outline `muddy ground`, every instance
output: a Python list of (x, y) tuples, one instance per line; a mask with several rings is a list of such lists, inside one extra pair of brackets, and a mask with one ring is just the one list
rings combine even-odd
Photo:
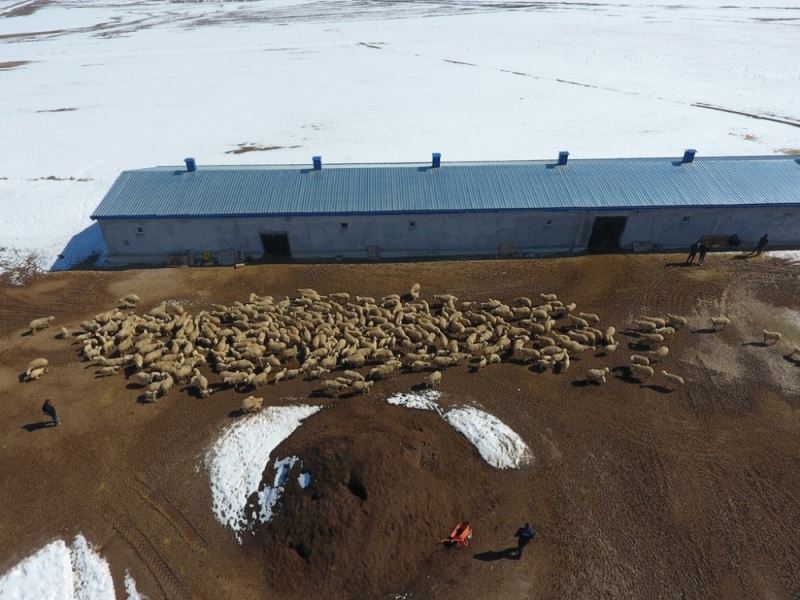
[[(800, 367), (788, 355), (791, 341), (800, 342), (800, 286), (797, 267), (775, 259), (736, 260), (730, 255), (710, 255), (705, 267), (681, 268), (682, 256), (613, 256), (536, 260), (255, 266), (242, 269), (167, 269), (118, 272), (68, 272), (43, 276), (22, 287), (0, 287), (0, 573), (54, 538), (83, 533), (109, 561), (118, 591), (126, 568), (150, 598), (542, 598), (793, 598), (800, 594)], [(377, 296), (405, 290), (418, 280), (426, 298), (448, 291), (464, 299), (503, 299), (552, 291), (621, 330), (637, 315), (671, 312), (690, 316), (690, 327), (677, 334), (663, 368), (687, 378), (682, 390), (632, 383), (613, 372), (606, 386), (584, 386), (579, 379), (588, 367), (625, 365), (632, 339), (621, 334), (618, 353), (606, 358), (586, 355), (563, 374), (536, 374), (516, 364), (493, 365), (472, 376), (465, 367), (444, 372), (442, 404), (476, 404), (499, 417), (530, 443), (535, 463), (519, 471), (497, 471), (485, 464), (469, 443), (433, 414), (388, 406), (383, 398), (420, 382), (421, 374), (402, 375), (376, 385), (370, 396), (341, 400), (308, 399), (315, 383), (295, 380), (265, 389), (266, 403), (316, 402), (329, 406), (284, 442), (275, 454), (298, 453), (316, 476), (309, 495), (289, 489), (274, 521), (237, 545), (231, 532), (215, 521), (202, 459), (206, 448), (233, 417), (243, 395), (227, 390), (202, 401), (177, 390), (155, 404), (142, 405), (121, 375), (100, 380), (77, 358), (75, 345), (53, 338), (59, 326), (75, 327), (128, 292), (139, 293), (144, 311), (164, 299), (182, 300), (192, 310), (245, 298), (252, 292), (280, 296), (304, 287)], [(443, 551), (435, 544), (462, 517), (476, 528), (472, 544), (464, 550)], [(519, 562), (505, 557), (515, 531), (527, 519), (538, 535)], [(17, 378), (29, 360), (42, 354), (53, 366), (42, 380), (24, 385)], [(64, 419), (59, 428), (39, 428), (41, 403), (49, 396)], [(34, 336), (23, 335), (28, 320), (54, 314), (54, 328)], [(761, 329), (781, 330), (785, 340), (772, 348), (759, 345)], [(735, 320), (723, 333), (708, 333), (709, 317), (724, 314)]]

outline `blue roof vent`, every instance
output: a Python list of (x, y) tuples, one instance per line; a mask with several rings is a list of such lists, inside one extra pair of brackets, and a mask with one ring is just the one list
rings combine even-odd
[(568, 151), (560, 151), (558, 157), (558, 166), (563, 166), (567, 165), (569, 153)]
[(313, 156), (312, 159), (313, 165), (313, 169), (316, 170), (321, 170), (322, 168), (322, 160), (321, 156)]
[(185, 161), (187, 172), (195, 172), (197, 169), (196, 162), (194, 158), (190, 157), (186, 158), (185, 157)]
[(696, 149), (686, 149), (684, 153), (682, 161), (681, 161), (683, 164), (688, 163), (692, 163), (694, 159), (696, 153)]
[(432, 154), (432, 168), (439, 168), (441, 164), (441, 153), (437, 152), (433, 153)]

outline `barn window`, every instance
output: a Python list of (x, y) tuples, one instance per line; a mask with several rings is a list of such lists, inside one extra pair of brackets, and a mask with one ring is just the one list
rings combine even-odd
[(143, 227), (137, 227), (136, 229), (136, 233), (140, 235), (144, 233), (144, 231)]
[(683, 216), (682, 218), (682, 222), (684, 223), (688, 223), (690, 220), (690, 216)]
[(414, 229), (416, 228), (416, 221), (409, 221), (409, 228)]
[(553, 220), (551, 219), (547, 219), (545, 223), (545, 226), (551, 226), (553, 224)]
[(343, 221), (340, 225), (341, 231), (346, 231), (348, 228), (348, 223), (344, 222)]

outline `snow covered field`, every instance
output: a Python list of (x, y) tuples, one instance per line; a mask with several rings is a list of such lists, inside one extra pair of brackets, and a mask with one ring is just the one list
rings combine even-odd
[[(77, 535), (69, 549), (63, 540), (56, 540), (20, 562), (9, 571), (0, 577), (0, 598), (8, 600), (112, 600), (116, 598), (114, 586), (108, 563), (93, 549), (82, 535)], [(124, 586), (129, 600), (139, 600), (142, 596), (137, 592), (135, 581), (126, 570)]]
[(800, 117), (796, 97), (800, 82), (793, 58), (800, 44), (800, 4), (795, 0), (720, 2), (716, 0), (573, 2), (459, 0), (439, 3), (426, 0), (395, 2), (260, 0), (245, 2), (182, 2), (162, 0), (0, 0), (0, 124), (5, 142), (0, 149), (0, 270), (18, 264), (33, 252), (42, 268), (65, 268), (104, 247), (88, 217), (122, 169), (180, 163), (185, 156), (195, 156), (200, 164), (305, 163), (317, 153), (327, 162), (428, 161), (431, 151), (442, 151), (444, 160), (549, 158), (568, 148), (574, 157), (677, 156), (688, 146), (705, 155), (797, 152)]

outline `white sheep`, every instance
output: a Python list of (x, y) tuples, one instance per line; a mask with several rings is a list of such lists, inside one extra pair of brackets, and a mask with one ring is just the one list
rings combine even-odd
[(548, 302), (557, 301), (558, 299), (557, 295), (552, 293), (541, 293), (539, 294), (543, 302)]
[(655, 372), (653, 368), (649, 366), (640, 365), (636, 364), (632, 364), (630, 367), (630, 371), (632, 375), (638, 379), (647, 379), (654, 376)]
[(764, 330), (762, 331), (763, 337), (763, 343), (766, 344), (768, 340), (772, 341), (772, 345), (776, 344), (782, 339), (782, 335), (780, 332)]
[(56, 338), (59, 339), (66, 339), (69, 335), (69, 330), (65, 327), (61, 327), (58, 334), (56, 334)]
[(30, 376), (30, 372), (35, 369), (44, 368), (46, 369), (48, 367), (49, 363), (48, 359), (40, 357), (41, 358), (36, 358), (30, 361), (25, 371), (25, 376)]
[(636, 329), (643, 332), (652, 332), (654, 331), (659, 327), (651, 321), (643, 320), (635, 320), (634, 323)]
[(420, 294), (421, 286), (419, 283), (414, 283), (416, 284), (413, 284), (410, 290), (409, 295), (414, 300), (418, 299)]
[(686, 326), (688, 322), (686, 318), (668, 313), (667, 314), (667, 318), (670, 325), (676, 329), (682, 327)]
[(608, 344), (614, 344), (615, 340), (614, 337), (616, 333), (616, 327), (610, 326), (606, 328), (604, 336), (604, 341)]
[(26, 373), (26, 381), (30, 381), (37, 380), (47, 371), (47, 367), (38, 367), (40, 368), (35, 368)]
[(577, 316), (591, 323), (599, 323), (600, 319), (598, 315), (593, 313), (589, 313), (579, 312)]
[(97, 377), (103, 377), (117, 374), (120, 368), (119, 366), (107, 366), (99, 368), (96, 372)]
[(631, 364), (646, 366), (650, 366), (650, 361), (647, 357), (639, 355), (631, 355), (630, 360)]
[(609, 367), (605, 367), (601, 369), (589, 369), (586, 373), (585, 378), (587, 382), (599, 384), (607, 382), (606, 377), (607, 373), (609, 373)]
[(363, 395), (369, 393), (374, 383), (373, 381), (355, 380), (351, 385), (352, 389), (357, 392), (359, 392)]
[(654, 323), (658, 327), (665, 327), (667, 324), (666, 320), (658, 317), (642, 316), (641, 320), (650, 322)]
[(731, 322), (731, 319), (727, 317), (712, 317), (711, 320), (711, 325), (713, 330), (717, 331), (721, 330), (728, 326)]
[(49, 328), (51, 322), (56, 318), (53, 316), (49, 316), (32, 320), (28, 325), (30, 331), (33, 336), (39, 331)]
[(442, 379), (442, 375), (441, 371), (434, 371), (429, 375), (424, 378), (424, 383), (426, 387), (431, 388), (439, 385)]
[(675, 386), (680, 386), (684, 385), (685, 381), (681, 376), (674, 374), (669, 373), (665, 370), (661, 370), (661, 375), (671, 383), (677, 385)]
[(253, 413), (257, 412), (262, 409), (264, 398), (262, 397), (256, 397), (251, 395), (242, 400), (241, 409), (241, 413)]
[(669, 354), (669, 348), (666, 346), (662, 346), (654, 350), (646, 352), (648, 355), (657, 359), (662, 359)]

